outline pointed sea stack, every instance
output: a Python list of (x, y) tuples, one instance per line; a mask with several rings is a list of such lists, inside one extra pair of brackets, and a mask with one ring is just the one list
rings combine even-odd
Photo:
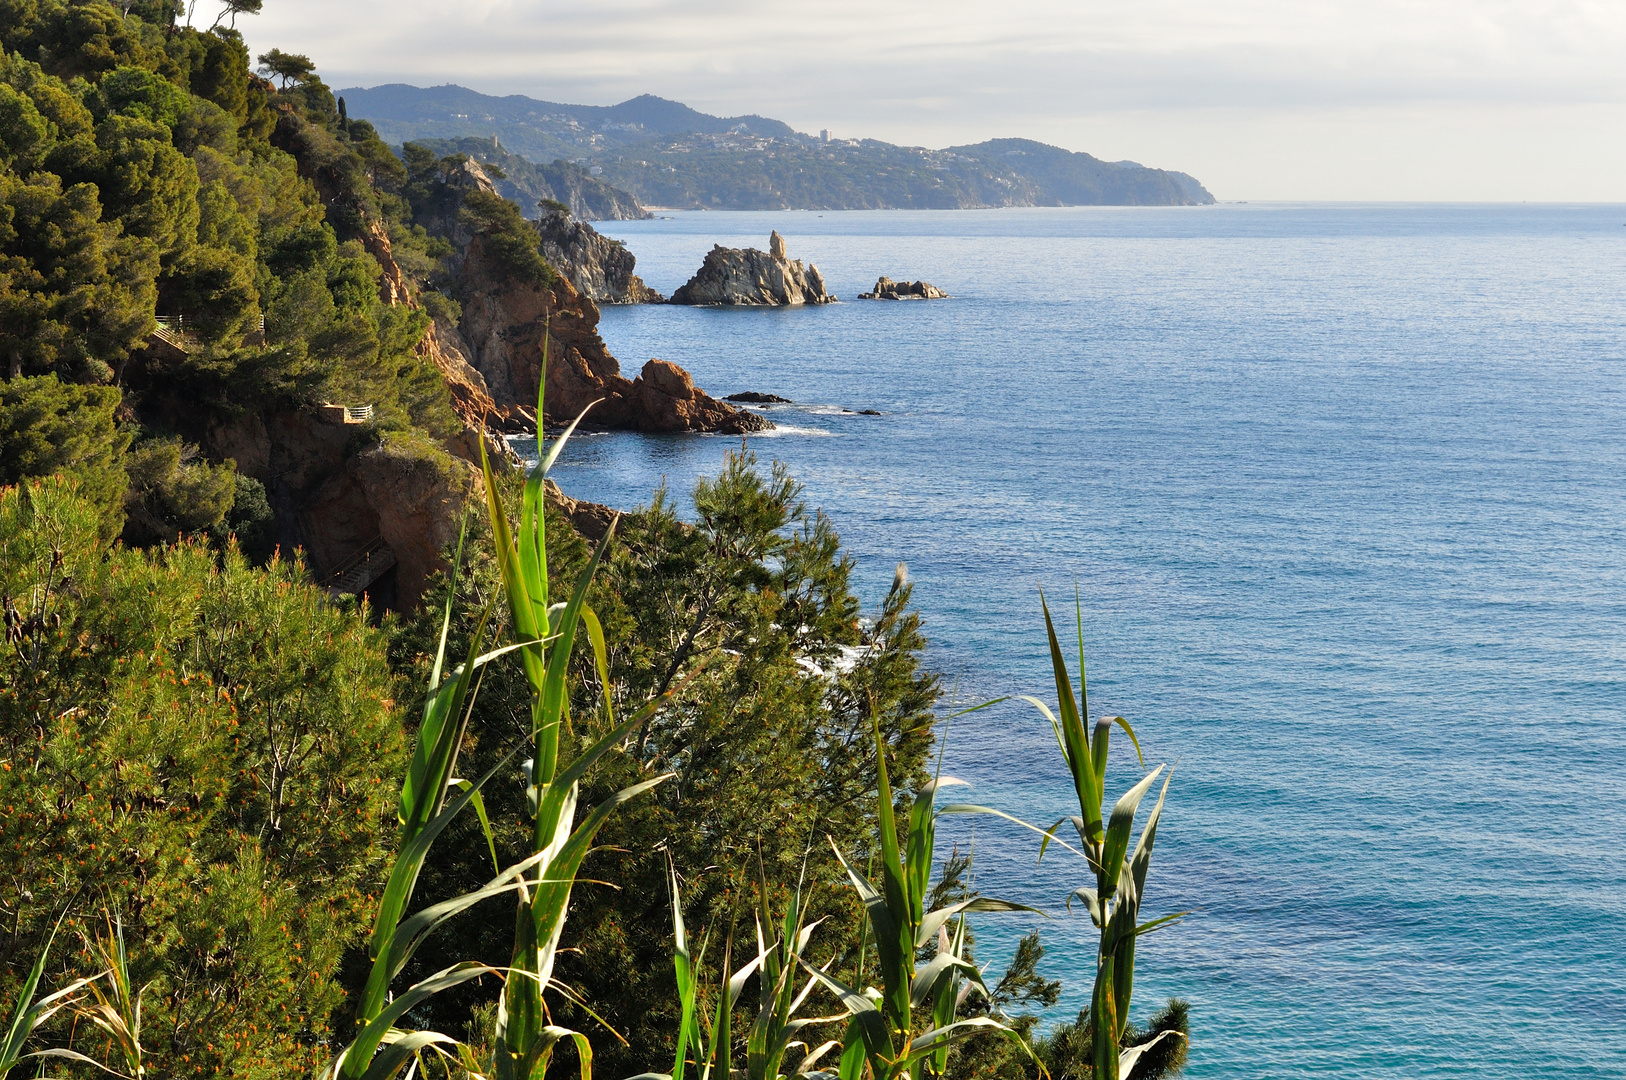
[(730, 249), (715, 245), (695, 275), (672, 295), (670, 303), (699, 306), (790, 306), (828, 304), (837, 299), (826, 291), (824, 280), (816, 266), (788, 258), (783, 237), (774, 230), (770, 238), (768, 253), (755, 249)]

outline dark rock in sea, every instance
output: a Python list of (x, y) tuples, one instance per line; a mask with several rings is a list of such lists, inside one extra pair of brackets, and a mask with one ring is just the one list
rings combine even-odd
[(707, 254), (702, 266), (690, 280), (671, 296), (673, 304), (705, 306), (795, 306), (833, 303), (836, 298), (827, 293), (823, 278), (817, 267), (787, 258), (784, 239), (776, 231), (771, 234), (769, 252), (756, 249), (727, 249), (717, 245)]
[(665, 298), (648, 286), (634, 273), (635, 257), (623, 244), (600, 234), (589, 224), (575, 220), (567, 209), (547, 208), (534, 225), (541, 237), (541, 254), (572, 282), (578, 291), (598, 304), (663, 303)]
[(883, 415), (879, 411), (871, 409), (867, 409), (863, 410), (859, 410), (857, 415), (875, 416)]
[(886, 276), (879, 278), (873, 291), (859, 294), (858, 299), (899, 300), (932, 299), (950, 298), (948, 293), (925, 281), (908, 281), (896, 282)]
[(760, 404), (766, 405), (771, 404), (785, 404), (792, 403), (791, 399), (772, 394), (753, 392), (742, 392), (727, 396), (724, 400), (735, 403)]

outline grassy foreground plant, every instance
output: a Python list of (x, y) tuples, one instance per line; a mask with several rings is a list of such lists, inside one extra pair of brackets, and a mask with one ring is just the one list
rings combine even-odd
[(93, 980), (87, 978), (79, 980), (37, 1001), (34, 997), (46, 965), (50, 947), (61, 924), (59, 918), (22, 987), (8, 1025), (0, 1042), (0, 1080), (4, 1080), (16, 1065), (27, 1059), (47, 1057), (62, 1057), (95, 1064), (92, 1060), (70, 1050), (53, 1049), (24, 1053), (23, 1048), (30, 1033), (58, 1012), (74, 1004), (74, 995)]
[[(839, 1067), (840, 1080), (858, 1080), (867, 1064), (875, 1080), (942, 1074), (950, 1045), (980, 1030), (997, 1030), (1031, 1053), (1017, 1032), (989, 1017), (954, 1018), (963, 979), (987, 995), (978, 967), (959, 955), (944, 931), (952, 919), (973, 911), (1034, 911), (1025, 905), (979, 896), (925, 910), (934, 855), (937, 789), (962, 782), (941, 776), (926, 784), (913, 801), (901, 839), (885, 757), (885, 746), (877, 726), (875, 738), (882, 885), (878, 890), (838, 849), (836, 853), (866, 909), (879, 965), (882, 987), (862, 992), (804, 963), (811, 974), (839, 997), (850, 1016)], [(917, 953), (936, 940), (940, 948), (929, 962), (917, 967)]]
[[(701, 1080), (733, 1075), (732, 1012), (750, 975), (759, 975), (759, 1008), (747, 1034), (745, 1077), (749, 1080), (782, 1080), (781, 1068), (787, 1051), (800, 1043), (799, 1035), (804, 1028), (845, 1019), (845, 1014), (800, 1019), (796, 1015), (819, 982), (812, 976), (797, 990), (797, 975), (817, 923), (806, 924), (806, 900), (799, 884), (782, 920), (774, 920), (769, 909), (767, 874), (758, 858), (759, 897), (756, 924), (757, 957), (731, 975), (732, 933), (727, 942), (722, 970), (726, 981), (718, 988), (718, 1003), (708, 1038), (703, 1038), (697, 1008), (700, 987), (697, 972), (704, 954), (692, 955), (682, 911), (682, 898), (675, 866), (670, 870), (674, 935), (674, 964), (681, 1011), (675, 1059), (671, 1074), (644, 1073), (629, 1080), (683, 1080), (689, 1063), (688, 1047), (694, 1045)], [(841, 1044), (832, 1040), (804, 1054), (795, 1075), (805, 1075), (825, 1053)]]
[(107, 1035), (122, 1061), (125, 1076), (133, 1080), (144, 1080), (147, 1074), (141, 1042), (142, 1018), (142, 999), (147, 986), (135, 987), (131, 977), (122, 917), (115, 916), (108, 924), (107, 935), (95, 941), (93, 948), (98, 960), (105, 968), (104, 973), (88, 982), (92, 1002), (74, 1005), (74, 1013), (89, 1020)]
[[(477, 800), (482, 786), (506, 760), (473, 783), (458, 784), (453, 774), (477, 688), (476, 673), (486, 664), (518, 647), (511, 646), (479, 654), (489, 607), (470, 641), (467, 659), (443, 679), (446, 643), (452, 612), (449, 597), (414, 752), (398, 804), (399, 848), (378, 909), (369, 948), (372, 965), (356, 1011), (362, 1029), (334, 1060), (330, 1074), (352, 1080), (387, 1080), (425, 1049), (453, 1044), (456, 1040), (434, 1031), (402, 1032), (394, 1023), (416, 1004), (435, 994), (494, 970), (489, 965), (458, 963), (419, 982), (392, 1000), (388, 988), (424, 937), (448, 917), (490, 896), (517, 888), (516, 880), (526, 864), (506, 870), (485, 887), (406, 917), (422, 866), (435, 838), (466, 807)], [(454, 786), (463, 789), (455, 799), (450, 797)], [(461, 539), (456, 560), (461, 563)]]
[(1110, 730), (1115, 723), (1129, 735), (1139, 757), (1141, 747), (1124, 717), (1105, 717), (1096, 722), (1093, 737), (1086, 731), (1087, 695), (1082, 652), (1082, 613), (1079, 609), (1080, 671), (1078, 695), (1075, 700), (1067, 667), (1048, 608), (1041, 595), (1060, 717), (1038, 698), (1024, 697), (1049, 719), (1071, 775), (1081, 814), (1058, 820), (1046, 833), (1046, 845), (1063, 823), (1070, 822), (1096, 879), (1095, 887), (1079, 887), (1068, 898), (1083, 901), (1100, 932), (1096, 974), (1090, 1003), (1091, 1062), (1094, 1080), (1116, 1080), (1128, 1074), (1140, 1057), (1165, 1037), (1184, 1037), (1176, 1031), (1163, 1031), (1150, 1041), (1134, 1047), (1120, 1047), (1127, 1029), (1134, 974), (1136, 938), (1183, 916), (1180, 912), (1140, 924), (1139, 913), (1156, 832), (1172, 773), (1165, 780), (1158, 799), (1132, 851), (1129, 842), (1139, 804), (1164, 768), (1159, 764), (1115, 803), (1104, 825), (1102, 813)]
[[(556, 1044), (567, 1037), (575, 1043), (583, 1080), (590, 1076), (591, 1048), (585, 1035), (553, 1024), (542, 995), (550, 987), (575, 876), (597, 832), (615, 807), (669, 779), (666, 774), (623, 788), (600, 803), (578, 825), (574, 822), (580, 780), (586, 769), (648, 717), (682, 685), (678, 681), (634, 715), (617, 724), (613, 716), (604, 637), (598, 618), (585, 603), (587, 589), (613, 538), (617, 522), (613, 519), (564, 604), (550, 605), (544, 506), (545, 477), (586, 410), (546, 450), (540, 425), (544, 416), (548, 336), (545, 330), (537, 403), (539, 462), (525, 477), (518, 532), (512, 531), (483, 442), (482, 463), (496, 559), (508, 599), (522, 667), (531, 688), (531, 757), (525, 764), (532, 853), (519, 877), (514, 951), (497, 1014), (493, 1067), (497, 1080), (531, 1080), (546, 1073)], [(586, 627), (604, 696), (606, 734), (562, 771), (559, 767), (560, 731), (568, 719), (567, 673), (578, 627)]]

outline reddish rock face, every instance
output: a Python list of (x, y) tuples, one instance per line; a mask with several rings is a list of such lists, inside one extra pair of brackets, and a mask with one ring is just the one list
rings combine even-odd
[[(773, 425), (762, 416), (732, 407), (696, 389), (686, 372), (661, 360), (655, 362), (663, 380), (657, 387), (626, 379), (597, 331), (599, 308), (563, 276), (547, 286), (516, 282), (506, 277), (485, 253), (483, 242), (448, 211), (445, 220), (426, 223), (460, 245), (454, 288), (464, 311), (459, 327), (435, 323), (419, 348), (443, 375), (458, 413), (472, 429), (494, 429), (511, 433), (534, 432), (538, 419), (534, 413), (545, 328), (550, 339), (545, 423), (566, 424), (597, 400), (584, 424), (591, 428), (649, 431), (712, 431), (734, 434), (770, 429)], [(371, 227), (362, 242), (383, 268), (380, 296), (389, 304), (415, 304), (382, 226)], [(466, 190), (496, 191), (476, 162), (467, 161), (449, 186), (454, 206)], [(625, 256), (629, 275), (632, 257), (594, 233), (593, 239)], [(646, 291), (628, 300), (659, 300), (658, 294)], [(664, 371), (668, 368), (680, 378), (681, 386)]]
[(463, 316), (458, 332), (492, 396), (502, 427), (526, 429), (531, 424), (541, 366), (544, 330), (549, 337), (545, 422), (567, 424), (596, 400), (582, 425), (592, 428), (658, 432), (690, 430), (735, 434), (772, 428), (763, 417), (733, 407), (696, 388), (687, 372), (665, 361), (651, 361), (636, 380), (627, 380), (597, 331), (599, 308), (562, 277), (547, 285), (517, 284), (497, 274), (485, 255), (478, 237), (466, 248), (459, 278)]
[[(387, 435), (367, 447), (354, 444), (355, 427), (323, 423), (315, 409), (266, 409), (215, 422), (203, 436), (213, 457), (236, 459), (242, 472), (263, 481), (277, 518), (278, 541), (286, 553), (302, 548), (317, 582), (382, 539), (395, 564), (374, 598), (388, 607), (414, 608), (431, 574), (444, 567), (443, 551), (454, 541), (465, 503), (478, 494), (481, 441), (495, 465), (512, 457), (506, 445), (489, 430), (536, 431), (539, 419), (566, 424), (591, 402), (602, 399), (586, 422), (592, 427), (656, 431), (718, 431), (736, 433), (772, 427), (764, 419), (711, 398), (678, 366), (652, 359), (637, 380), (627, 380), (597, 332), (598, 308), (562, 277), (549, 286), (518, 285), (501, 279), (484, 255), (479, 238), (466, 236), (458, 277), (465, 313), (460, 327), (435, 322), (420, 345), (420, 353), (438, 369), (466, 426), (436, 447)], [(373, 223), (360, 240), (381, 266), (380, 297), (387, 304), (417, 307), (409, 282), (394, 258), (386, 230)], [(547, 418), (534, 415), (545, 331), (549, 338)], [(603, 531), (609, 512), (583, 504), (580, 520)], [(485, 180), (477, 166), (469, 166), (470, 184)]]

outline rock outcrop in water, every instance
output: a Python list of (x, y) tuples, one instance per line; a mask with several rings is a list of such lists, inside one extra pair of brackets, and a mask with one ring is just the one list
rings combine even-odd
[(673, 294), (671, 303), (701, 306), (795, 306), (833, 303), (836, 298), (827, 292), (823, 278), (816, 266), (788, 258), (783, 238), (775, 230), (771, 235), (768, 253), (755, 249), (732, 249), (715, 246), (706, 256), (702, 266), (690, 280)]
[(950, 297), (946, 292), (925, 281), (908, 281), (896, 282), (882, 275), (871, 292), (859, 294), (858, 299), (889, 300), (943, 299)]
[(622, 243), (602, 235), (589, 224), (574, 220), (568, 210), (546, 209), (534, 225), (541, 237), (541, 251), (544, 257), (570, 281), (582, 295), (599, 304), (664, 303), (664, 297), (649, 287), (634, 273), (636, 258)]

